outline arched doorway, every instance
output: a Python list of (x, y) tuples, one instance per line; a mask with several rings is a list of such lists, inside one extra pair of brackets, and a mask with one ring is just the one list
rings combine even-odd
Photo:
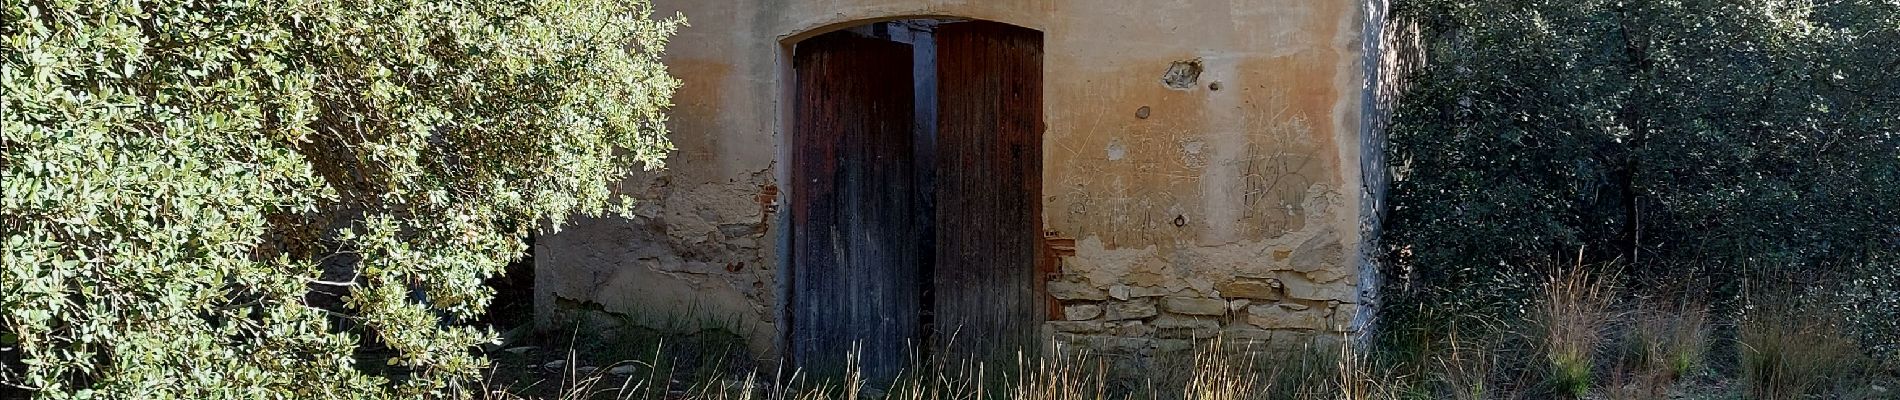
[(789, 251), (786, 308), (786, 354), (794, 364), (822, 373), (843, 368), (846, 354), (855, 352), (866, 378), (890, 378), (921, 350), (982, 357), (1010, 354), (1031, 346), (1047, 308), (1040, 269), (1042, 101), (1042, 33), (1030, 29), (986, 21), (904, 20), (875, 23), (800, 40), (793, 49), (794, 93), (790, 148)]

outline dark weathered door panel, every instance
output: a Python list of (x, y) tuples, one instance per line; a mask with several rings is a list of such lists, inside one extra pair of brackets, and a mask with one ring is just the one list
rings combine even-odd
[(1041, 224), (1042, 96), (1041, 33), (1032, 30), (993, 22), (963, 22), (940, 25), (937, 32), (938, 134), (936, 145), (935, 258), (933, 283), (934, 337), (939, 348), (978, 357), (1006, 356), (1031, 344), (1046, 312), (1037, 265)]
[(821, 374), (840, 372), (850, 351), (858, 354), (868, 378), (885, 378), (899, 370), (920, 334), (922, 277), (918, 268), (922, 254), (912, 216), (915, 206), (911, 160), (913, 106), (911, 49), (908, 45), (838, 32), (799, 42), (793, 59), (796, 77), (794, 126), (791, 143), (791, 256), (793, 261), (788, 304), (788, 353), (795, 364)]

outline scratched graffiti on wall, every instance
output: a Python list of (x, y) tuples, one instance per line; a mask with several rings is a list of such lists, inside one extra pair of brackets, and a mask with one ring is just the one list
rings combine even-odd
[[(1210, 223), (1233, 225), (1231, 236), (1260, 239), (1284, 235), (1300, 229), (1307, 219), (1306, 200), (1310, 189), (1325, 182), (1326, 161), (1308, 117), (1293, 111), (1279, 94), (1271, 94), (1226, 115), (1224, 119), (1187, 124), (1149, 123), (1098, 123), (1083, 132), (1071, 132), (1052, 143), (1051, 150), (1071, 153), (1064, 157), (1054, 157), (1061, 171), (1048, 186), (1054, 210), (1050, 218), (1061, 218), (1073, 237), (1099, 236), (1110, 244), (1149, 244)], [(1114, 113), (1103, 103), (1095, 108), (1105, 115)], [(1208, 197), (1229, 197), (1228, 201), (1204, 199)], [(1228, 218), (1208, 222), (1209, 215)]]

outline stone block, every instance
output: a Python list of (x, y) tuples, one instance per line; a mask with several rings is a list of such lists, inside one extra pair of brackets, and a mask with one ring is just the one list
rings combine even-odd
[(1217, 316), (1226, 314), (1228, 304), (1225, 300), (1210, 298), (1163, 297), (1161, 303), (1163, 309), (1172, 313), (1190, 315)]
[(1343, 265), (1337, 265), (1303, 273), (1310, 281), (1321, 283), (1333, 283), (1352, 275)]
[(1109, 345), (1102, 350), (1123, 354), (1135, 354), (1146, 353), (1155, 346), (1155, 340), (1146, 338), (1120, 337), (1116, 337), (1108, 340)]
[(1309, 310), (1305, 311), (1299, 311), (1278, 305), (1265, 304), (1249, 306), (1247, 319), (1248, 323), (1261, 328), (1270, 329), (1292, 329), (1313, 330), (1324, 329), (1326, 324), (1322, 313)]
[(1060, 334), (1055, 339), (1072, 349), (1066, 350), (1080, 354), (1119, 354), (1130, 355), (1144, 353), (1153, 345), (1154, 339), (1125, 337), (1114, 335), (1092, 335)]
[(1181, 280), (1186, 284), (1187, 289), (1190, 290), (1203, 297), (1218, 297), (1213, 281), (1208, 280), (1205, 276), (1190, 276)]
[(1216, 337), (1220, 332), (1221, 327), (1219, 322), (1213, 318), (1172, 315), (1166, 315), (1156, 319), (1152, 324), (1156, 329), (1157, 337), (1168, 339), (1207, 339)]
[(1107, 294), (1101, 289), (1093, 287), (1081, 282), (1061, 281), (1049, 281), (1046, 287), (1050, 296), (1061, 300), (1074, 301), (1100, 301), (1107, 299)]
[(1107, 332), (1108, 326), (1106, 323), (1098, 321), (1050, 321), (1048, 326), (1055, 331), (1065, 333), (1075, 333), (1082, 334)]
[(1160, 273), (1145, 271), (1137, 271), (1129, 274), (1124, 277), (1123, 281), (1133, 286), (1162, 286), (1169, 282), (1166, 276)]
[(1216, 286), (1222, 297), (1267, 300), (1280, 300), (1282, 284), (1276, 280), (1240, 279)]
[(1161, 297), (1169, 295), (1175, 292), (1165, 288), (1150, 286), (1138, 286), (1116, 285), (1108, 288), (1107, 292), (1109, 297), (1117, 300), (1127, 300), (1135, 298), (1152, 297)]
[(1128, 321), (1119, 325), (1113, 330), (1113, 334), (1122, 337), (1150, 337), (1155, 334), (1156, 328), (1152, 325), (1147, 324), (1140, 321)]
[(1124, 301), (1107, 303), (1106, 315), (1108, 320), (1115, 321), (1150, 318), (1159, 314), (1154, 299), (1141, 298)]
[(1344, 285), (1315, 283), (1303, 277), (1290, 277), (1280, 281), (1284, 287), (1286, 297), (1297, 299), (1319, 301), (1335, 301), (1350, 302), (1354, 300), (1355, 287)]
[(1071, 304), (1063, 306), (1063, 315), (1067, 320), (1076, 321), (1092, 320), (1101, 317), (1104, 312), (1103, 307), (1098, 304)]
[(1330, 328), (1336, 332), (1346, 332), (1351, 331), (1351, 327), (1352, 321), (1356, 318), (1360, 308), (1356, 304), (1346, 303), (1333, 305), (1330, 320)]
[(1221, 338), (1227, 342), (1237, 344), (1243, 344), (1247, 342), (1267, 343), (1273, 338), (1273, 331), (1262, 329), (1245, 324), (1232, 324), (1221, 330)]
[(1188, 338), (1180, 338), (1176, 339), (1167, 339), (1155, 340), (1154, 345), (1157, 353), (1167, 355), (1181, 355), (1186, 353), (1190, 353), (1196, 350), (1195, 342), (1188, 340), (1182, 340)]
[(1161, 287), (1149, 286), (1130, 286), (1129, 296), (1134, 298), (1151, 297), (1162, 297), (1174, 294), (1180, 291)]
[(1308, 240), (1295, 249), (1289, 264), (1295, 271), (1306, 273), (1331, 268), (1340, 268), (1344, 266), (1343, 258), (1345, 254), (1344, 249), (1338, 237), (1334, 235), (1333, 230), (1329, 229)]

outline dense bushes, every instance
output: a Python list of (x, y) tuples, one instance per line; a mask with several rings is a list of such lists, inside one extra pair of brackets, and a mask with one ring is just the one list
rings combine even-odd
[[(453, 388), (483, 365), (470, 349), (494, 339), (489, 329), (467, 325), (490, 301), (482, 280), (522, 253), (522, 238), (534, 225), (559, 224), (572, 213), (600, 214), (615, 204), (609, 185), (636, 167), (656, 168), (667, 150), (663, 111), (677, 85), (657, 60), (680, 19), (648, 20), (644, 1), (536, 0), (498, 2), (348, 0), (78, 1), (7, 0), (0, 28), (5, 50), (0, 82), (4, 87), (4, 272), (0, 272), (0, 346), (19, 358), (0, 372), (0, 383), (53, 398), (225, 398), (358, 397), (389, 390), (410, 395)], [(346, 292), (340, 304), (327, 307), (308, 295), (315, 286)], [(358, 355), (389, 353), (374, 366), (357, 363)]]
[(1847, 310), (1846, 319), (1858, 335), (1861, 342), (1870, 348), (1889, 371), (1900, 372), (1900, 256), (1899, 252), (1890, 252), (1867, 264), (1865, 270), (1870, 272), (1849, 280), (1844, 286), (1836, 286), (1842, 293), (1833, 303), (1844, 305)]
[[(1837, 289), (1859, 279), (1865, 306), (1851, 312), (1896, 314), (1891, 278), (1900, 273), (1892, 259), (1900, 249), (1900, 76), (1893, 73), (1900, 65), (1900, 3), (1870, 0), (1819, 3), (1782, 1), (1471, 1), (1417, 0), (1398, 3), (1396, 15), (1420, 22), (1425, 58), (1394, 118), (1387, 155), (1395, 167), (1384, 236), (1392, 327), (1429, 326), (1451, 314), (1521, 312), (1511, 301), (1535, 290), (1540, 265), (1610, 265), (1637, 291), (1681, 290), (1712, 294), (1718, 320), (1735, 322), (1746, 282)], [(1876, 347), (1894, 352), (1895, 337)], [(1863, 327), (1874, 338), (1885, 325)], [(1861, 318), (1872, 325), (1893, 319)]]

